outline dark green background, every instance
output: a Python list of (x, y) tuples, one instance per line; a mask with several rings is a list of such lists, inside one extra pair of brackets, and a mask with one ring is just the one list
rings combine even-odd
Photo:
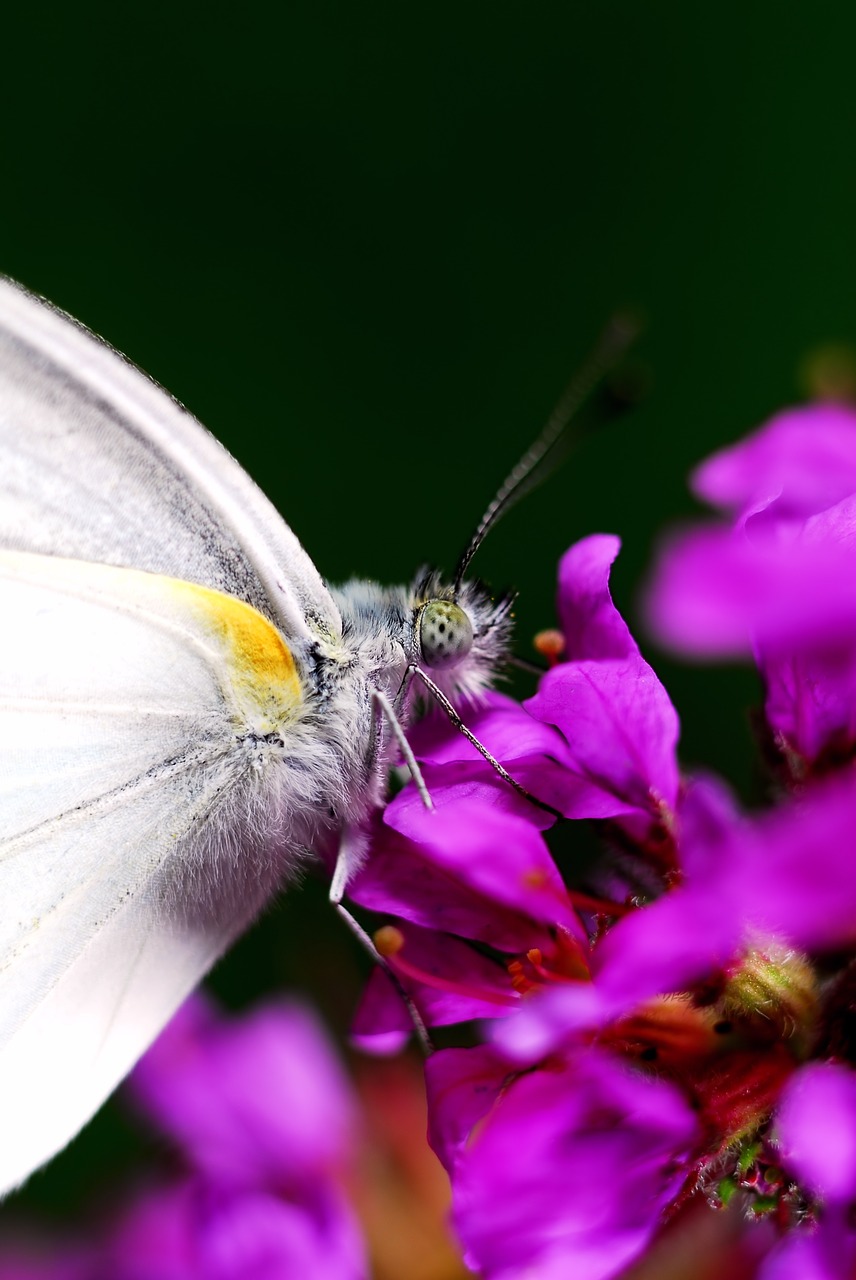
[[(652, 377), (643, 406), (577, 449), (573, 462), (499, 528), (480, 553), (477, 570), (496, 585), (520, 587), (521, 652), (531, 632), (550, 623), (555, 561), (571, 540), (596, 529), (620, 532), (626, 546), (614, 580), (619, 603), (629, 611), (658, 529), (692, 507), (684, 486), (690, 464), (798, 395), (798, 365), (819, 342), (856, 339), (856, 171), (854, 81), (856, 14), (851, 5), (621, 3), (445, 4), (105, 5), (35, 5), (2, 16), (0, 268), (70, 310), (125, 351), (196, 412), (258, 478), (331, 581), (358, 574), (399, 581), (426, 559), (451, 566), (474, 522), (612, 309), (629, 301), (649, 317), (638, 354)], [(344, 1020), (357, 982), (346, 976), (351, 942), (299, 930), (321, 893), (312, 887), (220, 970), (219, 987), (235, 1003), (301, 972)], [(656, 659), (683, 715), (685, 757), (723, 769), (748, 793), (751, 751), (743, 710), (755, 694), (748, 672), (684, 670)], [(70, 1155), (30, 1193), (60, 1200), (75, 1159), (102, 1166), (103, 1125), (80, 1157)]]

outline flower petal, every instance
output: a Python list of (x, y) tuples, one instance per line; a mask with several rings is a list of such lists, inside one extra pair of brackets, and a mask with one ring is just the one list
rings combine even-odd
[(611, 818), (643, 813), (652, 822), (661, 817), (661, 805), (673, 810), (677, 800), (678, 772), (675, 752), (679, 729), (678, 717), (661, 683), (641, 654), (609, 593), (609, 570), (621, 544), (614, 536), (594, 535), (572, 546), (561, 561), (558, 607), (566, 639), (566, 659), (545, 675), (535, 696), (523, 704), (532, 716), (561, 730), (569, 751), (562, 762), (566, 767), (559, 805), (567, 818)]
[[(494, 1070), (477, 1093), (462, 1056), (445, 1067), (444, 1094), (434, 1093), (435, 1124), (445, 1108), (454, 1112), (449, 1128), (452, 1138), (453, 1217), (469, 1263), (487, 1277), (517, 1278), (526, 1275), (585, 1275), (588, 1280), (607, 1280), (641, 1252), (658, 1226), (662, 1209), (683, 1177), (675, 1164), (695, 1138), (696, 1124), (689, 1107), (671, 1086), (635, 1075), (606, 1054), (586, 1049), (564, 1064), (516, 1077), (497, 1094), (497, 1064), (482, 1055), (477, 1066)], [(449, 1078), (457, 1064), (467, 1087), (456, 1091)], [(461, 1132), (476, 1113), (481, 1121), (462, 1145)], [(472, 1106), (477, 1095), (483, 1105)]]
[(284, 1002), (263, 1006), (238, 1019), (222, 1019), (198, 995), (186, 1004), (134, 1071), (128, 1083), (135, 1103), (176, 1141), (194, 1167), (219, 1182), (276, 1186), (303, 1180), (342, 1162), (353, 1127), (352, 1107), (344, 1076), (317, 1022), (304, 1007)]
[(368, 861), (349, 888), (349, 897), (369, 909), (402, 917), (424, 927), (479, 940), (504, 951), (525, 951), (539, 940), (544, 925), (560, 924), (581, 938), (583, 931), (541, 834), (527, 819), (500, 811), (475, 799), (470, 802), (452, 800), (430, 813), (412, 804), (390, 805), (375, 831)]
[(856, 490), (856, 414), (851, 408), (834, 404), (818, 404), (785, 411), (736, 444), (714, 454), (698, 467), (690, 480), (694, 493), (711, 504), (738, 514), (774, 498), (777, 516), (806, 516), (832, 505)]
[(775, 1128), (777, 1145), (783, 1162), (808, 1190), (828, 1201), (843, 1203), (856, 1201), (856, 1075), (847, 1066), (831, 1063), (813, 1063), (802, 1068), (786, 1086), (779, 1105)]

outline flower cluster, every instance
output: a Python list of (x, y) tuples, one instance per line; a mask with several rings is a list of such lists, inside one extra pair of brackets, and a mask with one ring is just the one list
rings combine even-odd
[[(695, 658), (752, 657), (762, 678), (760, 746), (769, 777), (762, 807), (747, 815), (720, 780), (680, 770), (676, 710), (612, 601), (608, 583), (619, 540), (596, 534), (570, 548), (559, 567), (559, 631), (538, 641), (549, 668), (525, 704), (493, 692), (465, 711), (466, 724), (520, 785), (515, 791), (441, 715), (429, 715), (409, 735), (436, 808), (427, 813), (411, 784), (374, 817), (368, 859), (348, 892), (357, 905), (384, 918), (375, 938), (387, 964), (372, 975), (355, 1023), (355, 1038), (378, 1052), (398, 1048), (413, 1030), (396, 982), (444, 1044), (426, 1063), (429, 1140), (451, 1180), (453, 1222), (468, 1267), (485, 1280), (608, 1280), (633, 1267), (635, 1276), (697, 1277), (704, 1247), (706, 1274), (773, 1280), (852, 1280), (856, 1275), (856, 433), (856, 413), (818, 405), (784, 414), (698, 469), (693, 486), (721, 515), (675, 536), (664, 548), (646, 599), (650, 626), (664, 643)], [(131, 1076), (129, 1097), (173, 1147), (171, 1170), (123, 1192), (96, 1235), (57, 1251), (0, 1260), (0, 1276), (13, 1280), (362, 1280), (369, 1266), (352, 1207), (361, 1189), (344, 1175), (353, 1153), (354, 1105), (329, 1050), (305, 1012), (280, 1002), (230, 1020), (198, 998), (187, 1005)], [(461, 1264), (443, 1241), (419, 1274), (458, 1277)], [(411, 1214), (389, 1275), (414, 1267)], [(392, 1234), (389, 1196), (380, 1211), (362, 1212)], [(387, 1087), (388, 1127), (400, 1111)]]
[[(767, 807), (747, 816), (718, 779), (683, 775), (677, 762), (677, 713), (611, 600), (608, 581), (618, 539), (599, 534), (572, 546), (561, 563), (558, 600), (562, 637), (542, 645), (555, 658), (534, 696), (521, 706), (495, 693), (467, 714), (467, 724), (528, 792), (561, 813), (572, 831), (596, 827), (604, 851), (594, 864), (560, 873), (544, 835), (552, 818), (503, 783), (466, 741), (432, 715), (411, 736), (437, 811), (426, 814), (410, 786), (377, 819), (369, 861), (351, 890), (355, 902), (390, 919), (377, 943), (430, 1028), (483, 1019), (483, 1044), (437, 1050), (427, 1061), (430, 1139), (452, 1182), (454, 1223), (469, 1267), (488, 1280), (604, 1279), (616, 1275), (704, 1207), (742, 1225), (734, 1235), (744, 1271), (765, 1280), (856, 1275), (856, 1037), (856, 778), (856, 416), (841, 407), (814, 407), (783, 414), (744, 442), (712, 458), (696, 473), (695, 491), (724, 510), (724, 518), (677, 535), (664, 551), (648, 597), (649, 619), (662, 640), (696, 657), (753, 655), (764, 686), (763, 752), (771, 768)], [(385, 1050), (407, 1036), (408, 1016), (383, 970), (371, 979), (355, 1028), (360, 1039)]]

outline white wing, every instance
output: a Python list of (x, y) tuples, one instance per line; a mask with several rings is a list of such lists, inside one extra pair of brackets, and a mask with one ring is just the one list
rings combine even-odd
[(342, 633), (338, 609), (294, 535), (235, 461), (181, 406), (105, 344), (50, 307), (0, 279), (0, 549), (42, 555), (0, 554), (0, 1101), (0, 1191), (15, 1184), (67, 1142), (117, 1083), (229, 940), (249, 922), (281, 873), (288, 832), (272, 777), (240, 742), (241, 734), (289, 726), (298, 712), (306, 653), (322, 639)]
[(139, 568), (200, 583), (245, 599), (281, 629), (293, 647), (313, 639), (313, 628), (339, 637), (342, 625), (337, 609), (307, 554), (268, 500), (224, 448), (174, 400), (116, 352), (62, 313), (0, 278), (0, 546)]
[(65, 1144), (103, 1101), (231, 938), (245, 926), (281, 875), (285, 813), (255, 736), (298, 731), (304, 703), (295, 664), (275, 629), (248, 606), (212, 591), (153, 575), (36, 555), (0, 552), (0, 902), (0, 1189), (9, 1189)]

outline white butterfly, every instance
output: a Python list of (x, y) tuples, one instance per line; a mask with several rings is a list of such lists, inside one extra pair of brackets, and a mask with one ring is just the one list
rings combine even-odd
[(327, 588), (294, 535), (241, 467), (180, 405), (91, 333), (13, 284), (0, 281), (0, 1101), (0, 1190), (11, 1188), (66, 1144), (121, 1079), (203, 974), (309, 852), (339, 852), (332, 897), (339, 899), (363, 848), (366, 817), (379, 802), (412, 707), (414, 671), (442, 698), (485, 688), (507, 649), (510, 601), (493, 604), (481, 589), (461, 581), (444, 586), (433, 576), (393, 589), (356, 581), (339, 590)]

